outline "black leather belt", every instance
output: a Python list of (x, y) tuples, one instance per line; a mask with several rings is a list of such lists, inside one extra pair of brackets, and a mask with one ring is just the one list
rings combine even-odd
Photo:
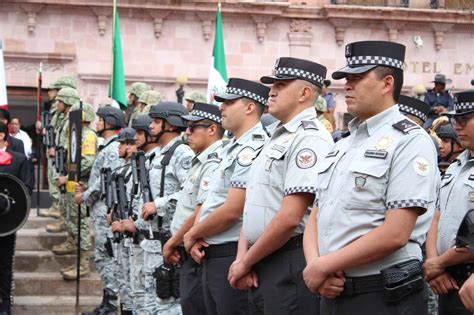
[(190, 256), (189, 255), (186, 251), (184, 246), (178, 246), (177, 249), (181, 258), (183, 262), (188, 260), (189, 258), (190, 260)]
[(215, 245), (209, 245), (209, 247), (205, 248), (204, 249), (205, 254), (205, 258), (220, 258), (224, 257), (235, 256), (237, 253), (237, 242), (232, 242), (228, 243)]
[(149, 240), (153, 239), (154, 240), (158, 240), (160, 239), (160, 235), (159, 232), (157, 232), (153, 231), (153, 237), (150, 237), (150, 233), (149, 230), (140, 230), (138, 231), (145, 239)]
[(379, 273), (378, 275), (372, 275), (360, 277), (345, 277), (344, 289), (341, 296), (352, 296), (367, 293), (380, 291), (384, 291), (384, 286), (382, 277)]
[(461, 285), (467, 280), (472, 273), (474, 273), (474, 264), (460, 264), (458, 265), (450, 266), (446, 268), (446, 271)]

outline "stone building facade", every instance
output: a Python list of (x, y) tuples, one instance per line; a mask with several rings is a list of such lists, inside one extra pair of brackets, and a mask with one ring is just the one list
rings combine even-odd
[[(221, 0), (228, 77), (241, 77), (256, 80), (271, 71), (277, 57), (292, 56), (310, 59), (326, 65), (331, 73), (345, 64), (344, 47), (346, 43), (359, 40), (390, 40), (407, 45), (405, 92), (410, 93), (414, 85), (423, 84), (429, 88), (436, 73), (444, 73), (453, 81), (449, 87), (454, 91), (470, 88), (474, 73), (474, 62), (472, 55), (474, 48), (474, 1), (464, 0), (283, 0), (279, 1), (245, 0)], [(75, 74), (82, 97), (96, 106), (109, 102), (107, 96), (108, 82), (111, 66), (111, 44), (112, 0), (0, 0), (0, 38), (3, 42), (10, 105), (13, 110), (35, 113), (34, 101), (38, 64), (43, 61), (43, 87), (64, 73)], [(187, 77), (185, 89), (205, 91), (213, 46), (216, 0), (120, 0), (119, 4), (125, 72), (128, 85), (136, 80), (149, 83), (169, 100), (175, 100), (176, 77)], [(342, 82), (334, 82), (333, 89), (342, 104)]]

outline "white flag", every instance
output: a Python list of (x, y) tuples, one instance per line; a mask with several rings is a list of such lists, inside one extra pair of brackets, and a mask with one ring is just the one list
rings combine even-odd
[(6, 89), (5, 68), (4, 62), (3, 51), (2, 41), (0, 39), (0, 108), (8, 108), (7, 93)]

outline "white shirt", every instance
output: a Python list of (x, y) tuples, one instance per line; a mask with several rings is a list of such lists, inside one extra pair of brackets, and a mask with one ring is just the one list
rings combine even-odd
[(29, 159), (31, 155), (32, 141), (28, 134), (24, 131), (20, 129), (16, 135), (11, 134), (9, 135), (22, 141), (23, 141), (25, 154), (28, 159)]

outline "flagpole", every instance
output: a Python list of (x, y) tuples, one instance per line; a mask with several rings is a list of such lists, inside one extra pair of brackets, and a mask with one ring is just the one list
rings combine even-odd
[[(113, 91), (114, 86), (114, 82), (115, 56), (115, 49), (114, 45), (115, 41), (115, 37), (116, 19), (116, 15), (117, 5), (116, 0), (113, 0), (113, 14), (112, 33), (112, 67), (109, 90), (109, 94), (114, 94), (110, 91)], [(112, 97), (112, 95), (109, 96)]]
[[(41, 155), (42, 157), (41, 150), (42, 148), (41, 143), (41, 138), (42, 128), (37, 136), (37, 152), (36, 156), (37, 164), (37, 216), (39, 216), (40, 200), (40, 195), (41, 175)], [(41, 120), (41, 109), (42, 87), (42, 62), (40, 62), (38, 75), (37, 90), (37, 122)]]

